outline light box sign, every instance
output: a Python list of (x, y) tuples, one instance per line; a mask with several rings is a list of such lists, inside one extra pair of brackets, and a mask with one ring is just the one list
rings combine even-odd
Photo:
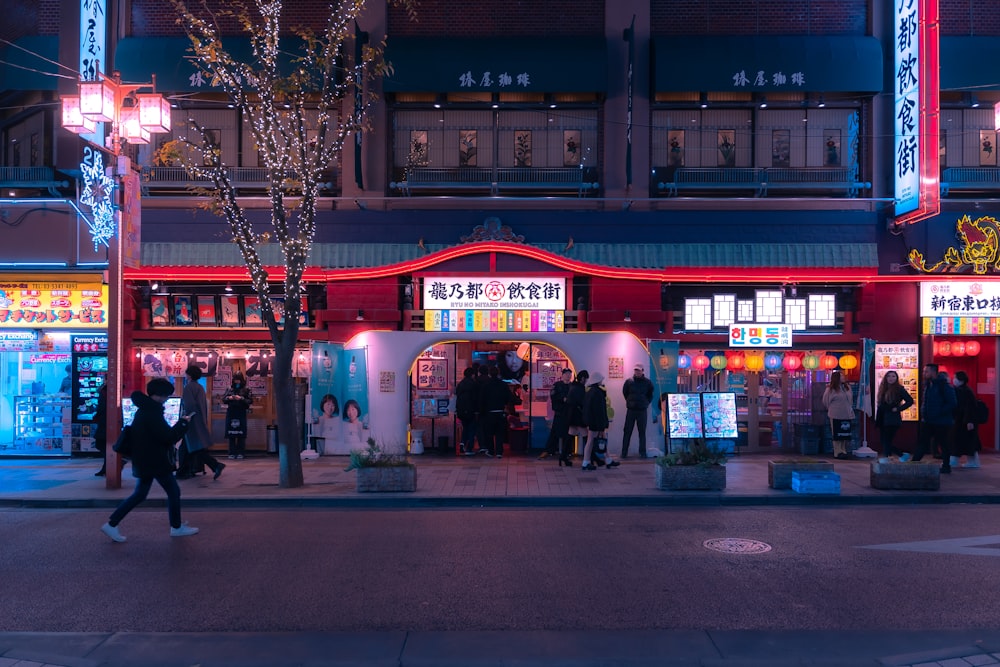
[(1000, 283), (989, 281), (956, 281), (942, 282), (920, 282), (920, 316), (927, 318), (1000, 318)]
[(913, 405), (901, 414), (903, 421), (916, 421), (918, 416), (919, 392), (920, 388), (919, 377), (919, 346), (915, 344), (876, 344), (875, 349), (874, 379), (876, 389), (880, 386), (881, 381), (888, 371), (896, 372), (900, 384), (904, 387), (915, 401)]
[(788, 348), (792, 346), (792, 326), (788, 324), (731, 324), (729, 328), (729, 347), (734, 348)]
[(77, 329), (98, 328), (103, 329), (107, 327), (107, 315), (108, 301), (107, 286), (97, 283), (82, 283), (73, 281), (27, 282), (16, 281), (0, 281), (0, 329), (29, 328), (70, 328)]
[(527, 311), (564, 310), (566, 279), (550, 277), (508, 277), (489, 276), (485, 277), (426, 277), (423, 283), (423, 310), (504, 310)]

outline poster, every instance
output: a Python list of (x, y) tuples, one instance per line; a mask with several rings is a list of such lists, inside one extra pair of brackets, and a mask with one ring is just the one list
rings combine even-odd
[(919, 393), (920, 385), (918, 344), (875, 344), (875, 373), (874, 377), (876, 402), (877, 400), (877, 390), (887, 372), (891, 370), (896, 372), (900, 383), (909, 393), (914, 400), (914, 405), (901, 413), (902, 421), (916, 421), (918, 417)]
[(704, 436), (701, 406), (701, 394), (672, 393), (667, 395), (668, 434), (670, 438), (699, 438)]
[(613, 379), (619, 379), (624, 377), (624, 361), (623, 357), (609, 357), (608, 362), (608, 378)]
[(723, 393), (702, 393), (704, 428), (705, 438), (717, 438), (734, 439), (738, 438), (735, 393), (727, 392)]

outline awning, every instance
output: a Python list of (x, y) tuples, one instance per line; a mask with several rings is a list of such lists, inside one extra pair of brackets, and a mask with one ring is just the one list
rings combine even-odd
[(58, 67), (59, 52), (58, 36), (26, 36), (18, 39), (11, 45), (6, 44), (0, 47), (0, 90), (16, 90), (55, 91), (61, 76), (67, 74)]
[(392, 37), (387, 40), (386, 56), (395, 71), (383, 81), (385, 90), (392, 92), (430, 92), (437, 93), (460, 92), (602, 92), (606, 90), (607, 74), (607, 59), (606, 44), (603, 37), (585, 38), (573, 37), (479, 39), (456, 39), (409, 37)]
[[(121, 74), (123, 83), (148, 83), (155, 72), (157, 88), (159, 92), (204, 91), (222, 90), (219, 84), (207, 78), (194, 66), (190, 40), (186, 37), (132, 37), (119, 40), (114, 53), (114, 66)], [(224, 46), (237, 61), (253, 62), (253, 52), (248, 38), (241, 37), (222, 38)], [(282, 48), (286, 53), (297, 50), (302, 41), (297, 38), (287, 38), (287, 45), (283, 37)]]
[(996, 65), (1000, 62), (1000, 37), (940, 37), (940, 86), (942, 91), (955, 90), (970, 90), (974, 92), (982, 90), (1000, 90), (1000, 76)]
[(882, 90), (884, 62), (880, 41), (874, 37), (852, 36), (815, 37), (809, 36), (722, 36), (714, 38), (703, 36), (675, 36), (653, 38), (653, 79), (655, 92), (679, 91), (794, 92), (835, 92), (876, 93)]

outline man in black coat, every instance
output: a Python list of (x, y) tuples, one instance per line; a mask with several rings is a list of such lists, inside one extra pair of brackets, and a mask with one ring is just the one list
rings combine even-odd
[(488, 371), (489, 379), (480, 387), (480, 419), (484, 421), (483, 425), (485, 442), (480, 442), (480, 451), (485, 451), (486, 455), (492, 457), (502, 458), (504, 440), (506, 431), (505, 416), (506, 411), (513, 398), (509, 388), (499, 377), (499, 369), (495, 366), (491, 366)]
[(553, 413), (552, 425), (546, 445), (546, 450), (538, 459), (553, 457), (558, 453), (560, 457), (560, 466), (564, 463), (571, 465), (570, 452), (568, 445), (569, 411), (568, 398), (573, 376), (572, 369), (564, 368), (559, 381), (555, 382), (550, 392), (550, 397)]
[(477, 415), (479, 404), (479, 388), (476, 377), (478, 369), (474, 367), (466, 367), (463, 379), (456, 387), (456, 414), (462, 425), (461, 454), (474, 454), (474, 445), (477, 428)]
[(116, 542), (123, 542), (127, 539), (118, 531), (118, 526), (128, 513), (146, 498), (154, 480), (166, 491), (171, 536), (178, 537), (196, 534), (198, 529), (181, 523), (180, 490), (175, 478), (172, 450), (175, 443), (183, 437), (188, 427), (191, 415), (182, 416), (174, 426), (169, 425), (164, 416), (164, 404), (175, 389), (168, 379), (156, 378), (147, 383), (147, 394), (137, 391), (130, 396), (138, 409), (129, 428), (130, 456), (132, 463), (133, 474), (138, 480), (134, 493), (121, 502), (101, 529), (109, 537)]
[(633, 377), (626, 380), (623, 386), (623, 394), (626, 401), (626, 411), (621, 458), (627, 458), (633, 428), (638, 425), (639, 453), (640, 458), (646, 458), (646, 423), (648, 419), (648, 408), (653, 398), (654, 388), (652, 382), (644, 376), (644, 367), (640, 364), (635, 364)]

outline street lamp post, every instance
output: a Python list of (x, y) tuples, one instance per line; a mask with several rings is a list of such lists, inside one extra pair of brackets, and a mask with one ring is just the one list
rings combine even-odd
[[(123, 143), (148, 144), (152, 133), (170, 132), (170, 105), (166, 99), (155, 92), (155, 82), (146, 84), (123, 84), (117, 72), (109, 77), (99, 72), (96, 80), (81, 80), (78, 84), (78, 95), (62, 97), (62, 120), (64, 128), (81, 135), (95, 133), (98, 123), (108, 123), (111, 130), (100, 149), (109, 152), (113, 159), (108, 169), (115, 185), (131, 170), (131, 162), (121, 151)], [(95, 247), (101, 242), (108, 247), (108, 384), (106, 433), (109, 444), (115, 441), (121, 428), (121, 404), (123, 385), (123, 283), (122, 279), (123, 247), (120, 229), (120, 209), (117, 196), (95, 197), (89, 192), (88, 200), (94, 221), (90, 224)], [(105, 453), (106, 487), (113, 490), (121, 487), (121, 470), (118, 454), (108, 446)], [(151, 89), (148, 93), (137, 92), (144, 89)]]

